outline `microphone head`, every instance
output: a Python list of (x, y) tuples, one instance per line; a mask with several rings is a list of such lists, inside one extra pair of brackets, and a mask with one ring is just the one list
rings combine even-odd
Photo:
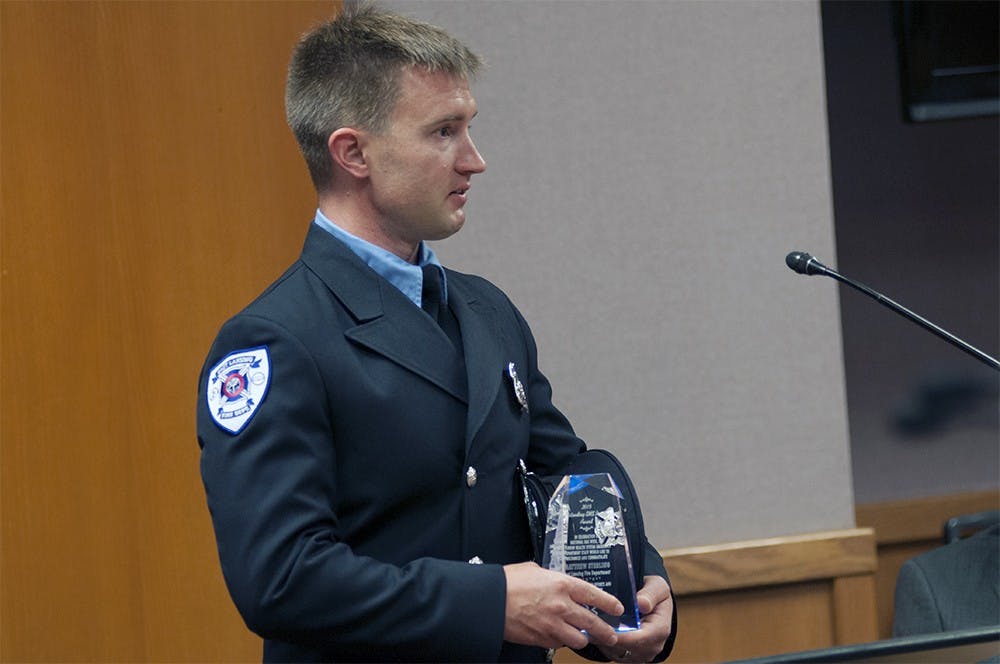
[(787, 254), (785, 261), (788, 267), (799, 274), (811, 274), (808, 270), (808, 262), (814, 258), (806, 252), (796, 251)]

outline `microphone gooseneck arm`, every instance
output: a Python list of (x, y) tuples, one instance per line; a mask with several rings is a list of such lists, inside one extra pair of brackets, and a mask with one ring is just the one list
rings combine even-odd
[(808, 275), (819, 274), (830, 277), (876, 300), (893, 311), (926, 329), (956, 347), (971, 355), (993, 369), (1000, 372), (1000, 361), (913, 312), (898, 303), (865, 285), (851, 279), (824, 265), (809, 254), (804, 252), (795, 251), (790, 253), (786, 257), (786, 263), (790, 269), (798, 273)]

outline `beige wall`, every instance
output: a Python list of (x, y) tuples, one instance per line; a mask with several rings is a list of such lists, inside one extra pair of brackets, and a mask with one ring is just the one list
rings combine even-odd
[(480, 50), (490, 65), (473, 90), (481, 109), (472, 129), (489, 170), (473, 180), (466, 226), (459, 235), (434, 247), (445, 262), (495, 279), (525, 313), (538, 338), (541, 368), (552, 378), (556, 400), (588, 443), (620, 451), (643, 493), (647, 528), (657, 545), (666, 548), (852, 527), (854, 523), (837, 292), (835, 283), (797, 276), (783, 264), (787, 252), (802, 248), (828, 260), (834, 257), (820, 16), (816, 2), (427, 2), (403, 1), (392, 5), (449, 28)]

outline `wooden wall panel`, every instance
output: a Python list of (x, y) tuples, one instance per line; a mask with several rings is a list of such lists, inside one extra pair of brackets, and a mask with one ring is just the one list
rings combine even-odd
[(678, 598), (678, 640), (670, 662), (717, 662), (825, 647), (835, 644), (828, 582), (818, 581), (727, 592), (722, 591)]
[(296, 36), (337, 9), (332, 2), (244, 3), (4, 2), (0, 4), (2, 223), (2, 393), (2, 531), (0, 657), (5, 661), (222, 661), (259, 659), (259, 641), (245, 630), (224, 589), (199, 476), (194, 421), (197, 374), (206, 349), (222, 320), (242, 306), (297, 254), (316, 200), (283, 115), (284, 70)]
[(864, 575), (839, 577), (832, 580), (832, 607), (834, 634), (834, 643), (838, 645), (860, 643), (875, 640), (877, 636), (877, 615), (875, 599), (875, 579), (873, 573)]
[(870, 641), (876, 639), (875, 584), (876, 555), (873, 530), (863, 528), (667, 550), (663, 555), (680, 604), (676, 661), (721, 661)]

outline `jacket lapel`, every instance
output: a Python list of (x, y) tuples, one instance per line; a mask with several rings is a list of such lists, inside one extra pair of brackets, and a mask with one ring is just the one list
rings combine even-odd
[(348, 247), (314, 223), (310, 228), (302, 254), (301, 261), (316, 274), (357, 321), (357, 325), (346, 329), (344, 333), (348, 339), (377, 353), (429, 381), (464, 402), (468, 400), (461, 380), (456, 380), (454, 368), (460, 357), (446, 335), (436, 323), (394, 287), (358, 258)]
[(465, 350), (465, 360), (468, 378), (469, 403), (467, 421), (466, 447), (470, 446), (494, 403), (506, 364), (499, 338), (500, 332), (496, 323), (496, 314), (492, 307), (483, 301), (479, 300), (460, 276), (449, 270), (448, 275), (449, 300), (460, 326)]
[[(411, 302), (407, 301), (412, 310), (427, 320), (422, 320), (408, 312), (392, 313), (344, 331), (347, 338), (380, 354), (435, 384), (463, 402), (467, 401), (460, 378), (460, 374), (456, 375), (455, 366), (461, 359), (456, 350), (437, 325)], [(412, 317), (418, 320), (406, 322)]]

